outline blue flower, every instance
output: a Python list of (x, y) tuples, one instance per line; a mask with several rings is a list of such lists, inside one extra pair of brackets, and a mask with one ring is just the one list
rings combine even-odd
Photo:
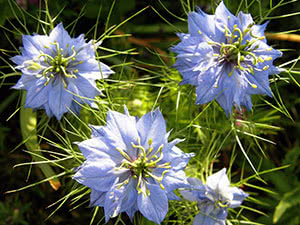
[(106, 65), (97, 61), (95, 55), (95, 44), (91, 41), (86, 44), (83, 34), (75, 38), (71, 38), (60, 22), (48, 35), (42, 35), (34, 34), (33, 36), (27, 35), (23, 35), (23, 48), (20, 49), (22, 54), (11, 58), (12, 61), (17, 64), (16, 68), (22, 71), (22, 76), (13, 88), (27, 91), (25, 107), (36, 109), (44, 109), (49, 117), (54, 115), (59, 121), (62, 115), (70, 110), (78, 114), (80, 110), (79, 104), (86, 103), (96, 108), (94, 101), (95, 96), (100, 94), (100, 90), (96, 86), (95, 80), (106, 78), (114, 72)]
[(226, 170), (225, 168), (207, 178), (206, 184), (203, 184), (199, 179), (195, 178), (188, 178), (189, 183), (191, 184), (192, 188), (191, 190), (186, 190), (180, 191), (184, 198), (190, 201), (198, 201), (199, 214), (197, 214), (194, 220), (193, 225), (225, 225), (225, 222), (227, 215), (228, 208), (235, 208), (240, 206), (244, 200), (248, 195), (240, 189), (236, 187), (230, 187), (230, 183), (228, 178), (226, 174)]
[(139, 119), (130, 115), (125, 106), (125, 115), (114, 111), (109, 111), (107, 115), (107, 122), (106, 126), (91, 126), (92, 132), (92, 137), (78, 144), (78, 145), (86, 160), (79, 168), (74, 177), (75, 180), (91, 189), (90, 202), (91, 206), (99, 206), (104, 207), (106, 221), (122, 212), (126, 212), (131, 220), (137, 210), (145, 217), (159, 225), (166, 215), (168, 210), (168, 200), (180, 200), (172, 191), (178, 188), (189, 187), (184, 170), (192, 154), (186, 154), (179, 149), (175, 145), (182, 140), (176, 139), (168, 143), (168, 137), (170, 132), (166, 132), (166, 125), (163, 117), (161, 113), (158, 109), (146, 114)]
[(235, 17), (226, 7), (222, 1), (217, 8), (214, 15), (209, 15), (205, 13), (198, 8), (196, 12), (189, 13), (188, 18), (188, 34), (181, 33), (177, 34), (182, 41), (178, 44), (170, 49), (179, 55), (177, 55), (177, 60), (174, 66), (181, 74), (183, 77), (181, 84), (190, 84), (196, 86), (196, 104), (203, 104), (216, 99), (228, 116), (232, 111), (232, 105), (240, 110), (243, 104), (248, 110), (252, 110), (251, 94), (264, 94), (273, 96), (269, 86), (269, 75), (281, 72), (277, 67), (273, 66), (273, 61), (283, 53), (268, 46), (265, 39), (264, 33), (267, 23), (260, 25), (255, 25), (250, 14), (245, 14), (241, 12)]

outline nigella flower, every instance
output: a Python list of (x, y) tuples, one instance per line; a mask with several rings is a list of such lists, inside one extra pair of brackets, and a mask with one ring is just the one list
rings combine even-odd
[(207, 178), (206, 184), (203, 184), (199, 179), (195, 178), (187, 178), (192, 186), (192, 190), (186, 190), (180, 191), (184, 198), (190, 201), (197, 201), (199, 210), (200, 212), (196, 216), (194, 220), (193, 225), (225, 225), (225, 222), (227, 215), (228, 208), (235, 208), (240, 206), (244, 200), (248, 195), (240, 189), (236, 187), (230, 187), (230, 183), (228, 178), (226, 174), (226, 170), (225, 168)]
[(80, 108), (79, 104), (86, 103), (94, 107), (96, 106), (93, 100), (100, 92), (96, 86), (95, 80), (107, 77), (114, 72), (106, 65), (97, 61), (95, 57), (95, 46), (92, 41), (86, 43), (83, 34), (75, 38), (71, 38), (60, 22), (48, 35), (42, 35), (34, 34), (33, 36), (27, 35), (23, 35), (23, 43), (24, 47), (21, 50), (22, 55), (18, 55), (10, 59), (17, 64), (17, 69), (21, 70), (22, 76), (13, 88), (27, 91), (25, 107), (36, 109), (44, 109), (49, 117), (54, 115), (59, 121), (65, 112), (70, 110), (79, 114)]
[(106, 126), (91, 126), (92, 130), (92, 138), (79, 143), (78, 145), (86, 160), (79, 168), (74, 177), (75, 180), (91, 189), (90, 202), (91, 206), (99, 206), (104, 207), (106, 221), (122, 212), (126, 212), (128, 216), (132, 219), (136, 211), (140, 211), (141, 214), (148, 219), (158, 224), (164, 219), (168, 210), (168, 200), (180, 200), (173, 192), (173, 190), (181, 187), (189, 187), (184, 171), (183, 171), (192, 154), (183, 153), (180, 149), (175, 146), (180, 140), (176, 139), (171, 142), (167, 140), (169, 135), (166, 131), (166, 125), (163, 117), (161, 113), (158, 109), (146, 114), (139, 119), (130, 115), (125, 106), (125, 115), (114, 111), (109, 111), (107, 115), (107, 122)]
[(242, 104), (250, 111), (252, 107), (251, 94), (265, 94), (272, 96), (268, 79), (269, 75), (280, 72), (280, 70), (273, 65), (273, 60), (282, 55), (281, 52), (268, 46), (265, 39), (264, 33), (267, 23), (260, 25), (255, 25), (250, 14), (245, 14), (241, 12), (235, 17), (226, 7), (222, 1), (217, 8), (214, 15), (210, 15), (206, 14), (198, 8), (196, 12), (189, 13), (188, 18), (189, 34), (179, 33), (178, 35), (182, 42), (170, 49), (178, 54), (176, 62), (174, 66), (181, 74), (183, 78), (182, 84), (190, 84), (196, 86), (197, 104), (203, 104), (216, 99), (227, 115), (231, 114), (233, 105), (240, 110)]

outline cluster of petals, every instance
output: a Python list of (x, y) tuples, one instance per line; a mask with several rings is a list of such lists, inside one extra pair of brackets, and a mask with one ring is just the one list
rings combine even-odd
[(184, 170), (192, 154), (188, 154), (183, 152), (175, 145), (181, 141), (178, 138), (168, 143), (168, 137), (170, 132), (166, 132), (166, 126), (165, 121), (159, 109), (146, 114), (139, 119), (129, 115), (126, 106), (124, 114), (114, 111), (109, 111), (107, 115), (107, 122), (106, 126), (91, 126), (92, 134), (91, 139), (78, 143), (79, 148), (86, 160), (78, 169), (74, 177), (75, 180), (91, 189), (90, 202), (91, 206), (97, 206), (104, 207), (106, 221), (122, 212), (126, 212), (130, 219), (133, 219), (134, 214), (138, 211), (146, 218), (158, 224), (160, 224), (166, 215), (168, 210), (168, 200), (180, 200), (173, 191), (179, 188), (187, 188), (190, 186), (185, 175)]
[(281, 72), (278, 68), (273, 65), (273, 61), (283, 53), (270, 47), (266, 42), (264, 33), (267, 23), (260, 25), (255, 25), (251, 15), (241, 12), (236, 16), (231, 13), (226, 7), (222, 1), (217, 7), (214, 15), (205, 14), (199, 7), (196, 12), (190, 12), (188, 15), (188, 33), (179, 33), (178, 36), (182, 41), (170, 49), (177, 54), (177, 59), (174, 67), (180, 72), (183, 77), (181, 84), (190, 84), (196, 86), (196, 104), (203, 104), (216, 99), (227, 115), (231, 114), (233, 106), (240, 110), (243, 104), (248, 110), (252, 109), (251, 95), (256, 94), (265, 94), (272, 97), (272, 93), (269, 84), (269, 75)]
[(199, 210), (199, 212), (194, 219), (193, 225), (225, 225), (228, 212), (228, 208), (235, 208), (240, 206), (245, 198), (249, 195), (244, 192), (244, 191), (236, 187), (230, 187), (230, 183), (228, 178), (226, 174), (226, 170), (225, 168), (208, 177), (205, 185), (198, 178), (188, 178), (188, 180), (191, 185), (191, 189), (180, 191), (184, 198), (190, 201), (197, 201)]
[(100, 94), (100, 90), (96, 86), (96, 80), (106, 78), (114, 72), (108, 66), (97, 61), (95, 53), (96, 45), (93, 41), (86, 43), (83, 33), (76, 38), (71, 38), (60, 22), (48, 35), (23, 35), (23, 48), (21, 48), (21, 55), (14, 56), (10, 59), (17, 65), (15, 68), (21, 70), (22, 76), (13, 88), (27, 91), (26, 98), (25, 107), (36, 109), (44, 109), (49, 117), (54, 115), (59, 121), (62, 115), (70, 110), (76, 113), (80, 111), (80, 104), (86, 103), (91, 106), (96, 107), (94, 100), (95, 96)]

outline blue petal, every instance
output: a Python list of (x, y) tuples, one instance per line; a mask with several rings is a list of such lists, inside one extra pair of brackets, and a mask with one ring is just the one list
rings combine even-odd
[(237, 18), (238, 16), (239, 22), (239, 24), (237, 24), (238, 26), (242, 31), (249, 27), (249, 25), (253, 25), (254, 22), (252, 18), (251, 14), (246, 14), (242, 12), (239, 12)]
[(58, 120), (60, 120), (63, 114), (68, 111), (68, 108), (70, 108), (72, 102), (73, 96), (71, 93), (67, 92), (64, 86), (64, 84), (61, 77), (57, 75), (54, 82), (51, 82), (47, 85), (51, 85), (51, 91), (49, 91), (49, 98), (48, 103), (49, 101), (49, 106), (51, 110)]
[(137, 202), (134, 202), (134, 205), (130, 208), (127, 209), (126, 212), (132, 223), (133, 223), (134, 215), (138, 209)]
[(201, 213), (197, 214), (195, 218), (194, 217), (193, 225), (226, 225), (225, 220), (219, 220), (215, 218), (211, 217), (200, 212)]
[[(138, 196), (138, 208), (139, 210), (143, 215), (145, 217), (149, 220), (159, 224), (162, 222), (166, 215), (168, 210), (168, 199), (165, 193), (160, 187), (159, 185), (151, 184), (147, 184), (147, 188), (148, 188), (150, 192), (149, 196), (142, 193), (141, 192)], [(145, 186), (144, 189), (145, 191)]]
[(113, 161), (107, 158), (107, 159), (101, 161), (101, 164), (97, 161), (86, 161), (80, 168), (76, 173), (73, 178), (78, 182), (98, 191), (108, 191), (114, 183), (117, 178), (115, 170), (114, 170), (116, 165)]
[(223, 169), (213, 174), (208, 177), (206, 182), (209, 187), (214, 190), (218, 191), (222, 189), (222, 187), (228, 187), (230, 184), (229, 180), (226, 173), (226, 168), (223, 168)]
[(27, 92), (25, 106), (31, 108), (39, 108), (43, 105), (48, 101), (49, 92), (50, 90), (50, 85), (44, 86), (44, 81), (37, 80), (37, 81), (34, 85), (29, 88)]
[(20, 65), (24, 63), (24, 61), (29, 60), (32, 58), (21, 56), (22, 55), (18, 55), (13, 57), (12, 57), (9, 59), (15, 63), (15, 64)]
[(270, 97), (272, 96), (272, 92), (269, 85), (269, 78), (268, 80), (269, 75), (268, 71), (262, 71), (255, 73), (254, 76), (251, 74), (249, 74), (248, 79), (250, 82), (257, 85), (257, 88), (252, 88), (249, 84), (249, 90), (248, 88), (247, 94), (266, 94), (270, 96)]
[[(220, 30), (221, 28), (222, 32), (225, 26), (231, 30), (235, 24), (238, 24), (238, 20), (236, 16), (235, 16), (228, 10), (223, 2), (223, 0), (218, 6), (216, 9), (215, 14), (216, 18), (216, 22), (220, 24), (217, 24), (217, 27), (218, 25)], [(224, 33), (223, 34), (225, 37)]]
[(110, 218), (116, 217), (121, 211), (122, 196), (123, 196), (125, 188), (124, 186), (118, 187), (118, 178), (110, 188), (107, 193), (106, 193), (104, 206), (105, 218), (106, 223), (108, 222)]
[(113, 111), (109, 111), (107, 114), (107, 124), (105, 128), (104, 126), (102, 130), (103, 132), (103, 136), (108, 140), (106, 141), (111, 141), (111, 145), (116, 146), (117, 146), (122, 149), (128, 154), (132, 157), (136, 157), (136, 151), (132, 151), (133, 148), (131, 143), (134, 142), (136, 145), (139, 136), (137, 130), (136, 125), (136, 121), (135, 117), (129, 116)]
[(151, 138), (152, 141), (152, 146), (156, 151), (163, 142), (164, 144), (164, 137), (166, 133), (166, 126), (165, 121), (159, 109), (155, 109), (157, 110), (148, 113), (142, 116), (138, 121), (136, 126), (139, 134), (141, 145), (148, 149), (148, 143)]
[(42, 50), (44, 45), (48, 44), (47, 37), (48, 36), (42, 35), (37, 35), (33, 36), (27, 35), (23, 35), (22, 38), (24, 48), (23, 49), (22, 53), (29, 57), (29, 56), (33, 58), (37, 57), (40, 55), (40, 51)]
[[(213, 48), (205, 42), (195, 45), (191, 45), (187, 47), (184, 47), (184, 52), (180, 53), (177, 51), (178, 54), (176, 63), (174, 65), (182, 75), (183, 76), (183, 80), (181, 84), (184, 84), (188, 83), (196, 86), (201, 82), (198, 80), (202, 79), (203, 74), (211, 68), (209, 67), (215, 67), (216, 62), (215, 64), (214, 60), (212, 60), (213, 56)], [(189, 49), (189, 48), (192, 48), (191, 53)], [(176, 50), (178, 50), (177, 46), (176, 45)]]
[(247, 109), (248, 110), (250, 111), (252, 108), (252, 106), (251, 95), (247, 95), (249, 94), (245, 95), (244, 99), (241, 104), (245, 106)]
[(125, 211), (130, 214), (130, 217), (136, 210), (136, 201), (137, 197), (136, 184), (136, 180), (131, 179), (129, 183), (128, 184), (124, 184), (120, 186), (120, 181), (118, 178), (107, 193), (106, 192), (104, 207), (106, 222), (108, 222), (109, 218), (117, 216), (120, 213)]
[(69, 111), (79, 115), (81, 106), (76, 102), (74, 101), (73, 100), (69, 109)]
[(92, 134), (91, 135), (92, 138), (97, 137), (102, 137), (104, 135), (102, 131), (103, 127), (104, 126), (90, 125), (89, 126), (91, 129)]
[[(136, 188), (137, 184), (137, 180), (135, 179), (130, 179), (129, 183), (125, 186), (125, 188), (124, 192), (122, 196), (122, 201), (121, 208), (122, 212), (125, 211), (129, 213), (134, 214), (134, 212), (132, 211), (137, 211), (137, 208), (135, 207), (137, 200), (138, 194)], [(132, 209), (132, 208), (136, 210), (130, 210)], [(131, 216), (130, 214), (129, 217)]]
[(94, 79), (92, 80), (107, 78), (109, 75), (114, 73), (108, 66), (103, 63), (99, 63), (94, 59), (89, 59), (80, 64), (75, 67), (79, 70), (79, 74), (83, 77), (89, 79)]
[(112, 160), (116, 163), (120, 163), (124, 159), (116, 149), (114, 149), (115, 147), (113, 146), (103, 138), (99, 137), (95, 137), (97, 138), (92, 138), (84, 141), (77, 144), (79, 146), (80, 150), (87, 160), (89, 158), (92, 160), (102, 160), (108, 158)]
[(72, 42), (72, 40), (68, 33), (64, 28), (61, 22), (50, 32), (49, 36), (50, 42), (56, 42), (58, 43), (60, 48), (67, 49), (67, 45), (70, 45)]
[(18, 80), (17, 84), (12, 87), (12, 88), (16, 89), (27, 90), (31, 87), (34, 86), (34, 85), (36, 81), (37, 80), (35, 76), (30, 75), (26, 74), (23, 74), (19, 80)]
[(49, 118), (53, 116), (54, 115), (51, 109), (50, 108), (48, 103), (47, 103), (43, 105), (44, 108), (46, 113)]
[[(251, 33), (252, 32), (254, 36), (261, 37), (265, 36), (264, 35), (264, 32), (266, 28), (267, 24), (268, 26), (269, 21), (265, 22), (264, 24), (260, 25), (253, 25), (251, 29)], [(266, 42), (266, 40), (262, 40), (261, 42)]]
[[(209, 15), (205, 13), (199, 8), (198, 8), (197, 12), (190, 12), (188, 15), (188, 25), (189, 33), (194, 36), (197, 37), (199, 37), (199, 39), (206, 39), (200, 36), (204, 35), (211, 38), (215, 36), (215, 21), (214, 23), (215, 16), (213, 15)], [(200, 30), (200, 34), (199, 32)]]
[(190, 185), (190, 187), (180, 191), (180, 192), (185, 199), (191, 201), (199, 201), (205, 199), (206, 199), (206, 195), (208, 191), (212, 191), (208, 188), (208, 186), (203, 184), (198, 178), (189, 178), (187, 179)]
[(80, 103), (86, 103), (90, 105), (94, 100), (95, 96), (100, 94), (100, 90), (96, 87), (96, 83), (93, 81), (91, 81), (80, 76), (78, 76), (77, 79), (71, 80), (73, 81), (68, 84), (68, 90), (75, 96), (73, 96), (76, 101)]
[(230, 101), (228, 101), (226, 97), (224, 96), (226, 95), (219, 95), (221, 96), (217, 97), (216, 101), (217, 99), (217, 101), (224, 110), (225, 114), (226, 112), (227, 118), (232, 112), (232, 100)]
[[(222, 88), (222, 80), (226, 78), (227, 74), (227, 68), (223, 66), (214, 66), (216, 67), (212, 67), (206, 72), (205, 72), (199, 76), (198, 80), (198, 84), (196, 88), (196, 96), (197, 94), (196, 104), (203, 104), (213, 100), (214, 99), (222, 92), (224, 91)], [(217, 79), (221, 79), (218, 82)], [(220, 87), (216, 87), (217, 84)]]
[[(165, 174), (163, 178), (162, 183), (165, 188), (165, 191), (170, 192), (176, 189), (181, 188), (189, 188), (190, 186), (188, 182), (187, 183), (187, 178), (184, 171), (183, 170), (177, 171), (176, 172), (171, 170)], [(155, 171), (153, 171), (153, 174), (155, 174)], [(157, 174), (160, 176), (161, 176), (161, 174)]]
[(168, 200), (182, 201), (182, 199), (173, 192), (168, 192), (166, 193)]
[(190, 158), (194, 156), (194, 153), (185, 153), (177, 147), (174, 145), (183, 140), (177, 139), (176, 139), (171, 142), (164, 145), (166, 146), (163, 149), (164, 158), (164, 162), (170, 162), (172, 167), (172, 170), (176, 171), (181, 170), (185, 168), (190, 159)]
[(248, 197), (249, 195), (240, 189), (236, 188), (233, 194), (233, 200), (231, 200), (230, 208), (235, 208), (240, 206), (244, 200), (244, 199)]
[(94, 189), (91, 189), (90, 200), (90, 206), (98, 206), (103, 207), (104, 205), (106, 192), (98, 191)]

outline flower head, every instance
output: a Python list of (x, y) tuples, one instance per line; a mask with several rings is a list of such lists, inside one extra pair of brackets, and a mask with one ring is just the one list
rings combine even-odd
[(225, 225), (225, 222), (227, 215), (228, 208), (235, 208), (240, 206), (244, 200), (248, 195), (240, 189), (236, 187), (230, 187), (230, 183), (228, 178), (226, 174), (226, 170), (225, 168), (207, 178), (206, 184), (203, 184), (199, 179), (193, 178), (188, 179), (192, 186), (192, 190), (187, 190), (181, 191), (181, 193), (185, 199), (198, 202), (198, 207), (200, 211), (198, 215), (194, 218), (194, 225)]
[(273, 66), (273, 61), (283, 53), (268, 46), (265, 39), (264, 33), (267, 23), (260, 25), (255, 25), (250, 14), (245, 14), (241, 12), (235, 17), (226, 7), (222, 1), (216, 9), (215, 15), (209, 15), (205, 13), (198, 8), (196, 12), (189, 13), (188, 18), (189, 34), (179, 33), (178, 35), (182, 42), (170, 49), (178, 54), (176, 62), (174, 66), (180, 72), (183, 77), (182, 84), (190, 84), (196, 86), (197, 104), (203, 104), (216, 99), (227, 115), (231, 114), (233, 105), (239, 109), (243, 104), (250, 111), (252, 107), (251, 94), (265, 94), (272, 96), (268, 78), (270, 74), (279, 73), (280, 71), (277, 67)]
[(95, 57), (95, 46), (92, 41), (86, 43), (83, 34), (75, 38), (71, 38), (63, 26), (61, 22), (51, 31), (49, 35), (42, 35), (34, 34), (33, 36), (27, 35), (23, 35), (23, 43), (24, 47), (21, 50), (22, 55), (18, 55), (11, 58), (12, 61), (17, 64), (17, 69), (21, 70), (22, 76), (13, 88), (27, 91), (25, 107), (36, 109), (44, 109), (49, 117), (54, 115), (59, 121), (63, 114), (69, 110), (79, 113), (81, 107), (76, 103), (86, 103), (92, 106), (96, 106), (93, 101), (96, 95), (100, 95), (100, 91), (96, 86), (95, 80), (105, 78), (114, 72), (106, 65), (98, 62)]
[(162, 115), (158, 109), (146, 114), (139, 119), (129, 115), (125, 106), (125, 115), (114, 111), (109, 111), (107, 115), (107, 126), (91, 126), (92, 130), (92, 137), (89, 139), (78, 144), (78, 145), (86, 160), (79, 168), (74, 177), (75, 180), (91, 189), (90, 201), (91, 205), (104, 207), (106, 221), (122, 212), (126, 212), (131, 219), (132, 219), (136, 211), (140, 211), (145, 217), (158, 224), (163, 220), (168, 210), (168, 200), (175, 200), (179, 198), (172, 191), (181, 187), (190, 187), (183, 171), (189, 160), (192, 155), (183, 153), (180, 149), (175, 146), (180, 140), (176, 139), (169, 143), (167, 139), (169, 135), (166, 131), (166, 125)]

